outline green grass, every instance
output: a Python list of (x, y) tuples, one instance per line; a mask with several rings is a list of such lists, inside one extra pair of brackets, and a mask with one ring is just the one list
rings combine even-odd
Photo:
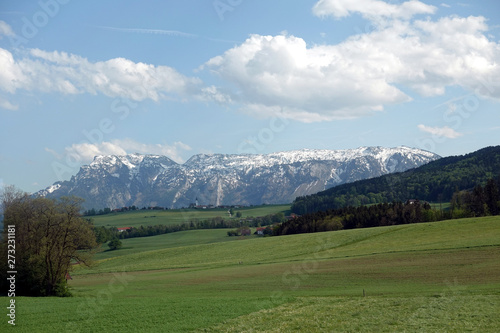
[(201, 331), (206, 332), (322, 332), (497, 332), (499, 321), (495, 315), (500, 307), (500, 296), (464, 296), (451, 294), (433, 298), (421, 297), (413, 297), (405, 299), (390, 297), (377, 297), (355, 298), (305, 297), (299, 298), (294, 301), (272, 309), (268, 309), (240, 317)]
[(452, 207), (451, 206), (450, 202), (439, 203), (437, 202), (430, 202), (432, 209), (439, 210), (448, 210)]
[[(500, 223), (492, 225), (491, 218), (467, 219), (433, 223), (426, 223), (343, 231), (252, 239), (228, 244), (224, 242), (212, 242), (187, 246), (171, 247), (145, 253), (136, 253), (109, 259), (98, 266), (94, 271), (103, 272), (112, 272), (126, 265), (129, 271), (178, 268), (217, 267), (232, 265), (241, 261), (247, 264), (260, 264), (315, 259), (330, 259), (365, 256), (375, 254), (397, 252), (410, 252), (426, 250), (436, 250), (457, 249), (496, 245), (500, 245)], [(233, 239), (220, 233), (222, 238), (228, 240)], [(145, 242), (151, 242), (157, 238), (149, 237), (149, 241), (145, 238)]]
[[(107, 244), (103, 244), (100, 251), (96, 255), (94, 259), (98, 261), (104, 259), (122, 256), (130, 254), (136, 254), (147, 251), (190, 246), (194, 245), (207, 244), (240, 240), (241, 237), (227, 237), (227, 231), (233, 229), (208, 229), (206, 230), (196, 230), (176, 232), (172, 233), (149, 237), (122, 239), (122, 248), (116, 250), (110, 251)], [(253, 235), (245, 237), (249, 239), (257, 237)]]
[(286, 205), (266, 205), (251, 207), (247, 207), (239, 209), (234, 209), (235, 213), (239, 211), (242, 213), (242, 217), (255, 217), (264, 216), (281, 212), (289, 216), (291, 212), (289, 203)]
[[(153, 225), (166, 225), (170, 224), (175, 225), (197, 220), (205, 220), (217, 217), (222, 217), (229, 220), (228, 209), (177, 209), (175, 210), (143, 210), (105, 214), (107, 215), (92, 216), (93, 223), (97, 226), (114, 227), (135, 227)], [(264, 206), (249, 207), (238, 209), (234, 209), (235, 215), (239, 210), (242, 214), (242, 217), (257, 217), (282, 212), (288, 215), (290, 212), (290, 205), (266, 205)]]
[[(99, 254), (97, 268), (76, 270), (70, 282), (75, 298), (17, 298), (17, 332), (79, 331), (84, 332), (105, 331), (146, 332), (156, 331), (173, 332), (465, 332), (497, 332), (500, 325), (500, 217), (483, 218), (277, 237), (237, 239), (224, 236), (224, 230), (198, 230), (137, 239), (125, 240), (123, 249)], [(4, 317), (0, 331), (6, 331), (8, 326)], [(7, 307), (8, 298), (1, 298)]]

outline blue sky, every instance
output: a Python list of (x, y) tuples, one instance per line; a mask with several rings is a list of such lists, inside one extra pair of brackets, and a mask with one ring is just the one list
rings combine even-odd
[(449, 1), (313, 0), (309, 1), (219, 0), (147, 1), (7, 0), (0, 3), (0, 184), (13, 184), (27, 191), (36, 191), (77, 173), (80, 165), (90, 163), (95, 154), (147, 153), (164, 154), (181, 163), (198, 153), (266, 153), (304, 148), (319, 149), (347, 149), (362, 146), (409, 146), (429, 150), (444, 156), (463, 154), (491, 145), (498, 145), (500, 134), (500, 6), (498, 1)]

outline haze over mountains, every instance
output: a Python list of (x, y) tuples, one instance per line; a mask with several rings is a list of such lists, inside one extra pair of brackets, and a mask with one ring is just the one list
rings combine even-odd
[(134, 205), (139, 207), (148, 206), (158, 206), (170, 208), (188, 207), (197, 200), (200, 205), (251, 205), (285, 203), (291, 203), (296, 197), (315, 193), (342, 184), (395, 172), (400, 172), (423, 165), (441, 157), (433, 153), (418, 149), (401, 146), (395, 148), (373, 147), (363, 147), (347, 150), (311, 150), (307, 149), (267, 154), (201, 154), (192, 156), (185, 164), (179, 164), (165, 156), (135, 154), (120, 156), (96, 156), (93, 162), (88, 165), (82, 166), (78, 173), (68, 181), (58, 182), (42, 191), (37, 194), (49, 197), (59, 197), (67, 195), (75, 195), (85, 199), (84, 208), (115, 208)]

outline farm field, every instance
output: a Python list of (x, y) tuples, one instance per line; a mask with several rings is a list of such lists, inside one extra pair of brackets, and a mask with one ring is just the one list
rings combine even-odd
[[(93, 216), (89, 217), (93, 220), (94, 225), (98, 226), (113, 227), (135, 227), (153, 225), (164, 225), (171, 224), (176, 225), (196, 220), (204, 220), (216, 217), (222, 217), (225, 219), (230, 219), (228, 209), (176, 209), (174, 210), (140, 210), (102, 215)], [(289, 214), (290, 205), (266, 205), (264, 206), (259, 206), (234, 209), (235, 214), (238, 211), (242, 213), (242, 218), (263, 216), (280, 212)]]
[[(141, 252), (172, 248), (215, 243), (233, 241), (239, 240), (239, 237), (227, 237), (227, 231), (233, 229), (204, 229), (202, 230), (196, 230), (176, 232), (172, 233), (149, 237), (131, 238), (121, 240), (123, 247), (117, 251), (110, 251), (108, 246), (105, 244), (101, 245), (102, 250), (95, 255), (95, 260), (99, 261), (99, 260), (132, 254), (136, 254)], [(246, 238), (255, 238), (258, 236), (253, 235)]]
[(227, 237), (224, 230), (195, 230), (150, 237), (123, 240), (123, 249), (97, 254), (98, 264), (91, 269), (76, 269), (70, 284), (75, 297), (63, 298), (16, 298), (16, 328), (8, 327), (5, 319), (0, 325), (0, 331), (39, 332), (93, 332), (97, 331), (164, 332), (482, 332), (498, 332), (500, 323), (500, 217), (486, 217), (429, 223), (263, 238), (253, 236), (248, 238)]

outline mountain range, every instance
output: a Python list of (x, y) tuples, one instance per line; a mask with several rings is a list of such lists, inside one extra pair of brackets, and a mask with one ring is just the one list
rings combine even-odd
[(394, 148), (374, 147), (363, 147), (346, 150), (318, 150), (306, 149), (268, 154), (197, 154), (181, 165), (165, 156), (133, 154), (120, 156), (111, 155), (103, 156), (96, 156), (90, 164), (82, 166), (77, 174), (67, 181), (57, 182), (36, 194), (53, 198), (69, 195), (79, 196), (85, 199), (84, 208), (116, 208), (134, 205), (138, 207), (149, 206), (159, 206), (169, 208), (187, 207), (196, 202), (202, 205), (250, 205), (290, 203), (297, 197), (315, 193), (342, 184), (395, 172), (400, 172), (420, 166), (440, 158), (437, 154), (422, 150), (403, 146)]

